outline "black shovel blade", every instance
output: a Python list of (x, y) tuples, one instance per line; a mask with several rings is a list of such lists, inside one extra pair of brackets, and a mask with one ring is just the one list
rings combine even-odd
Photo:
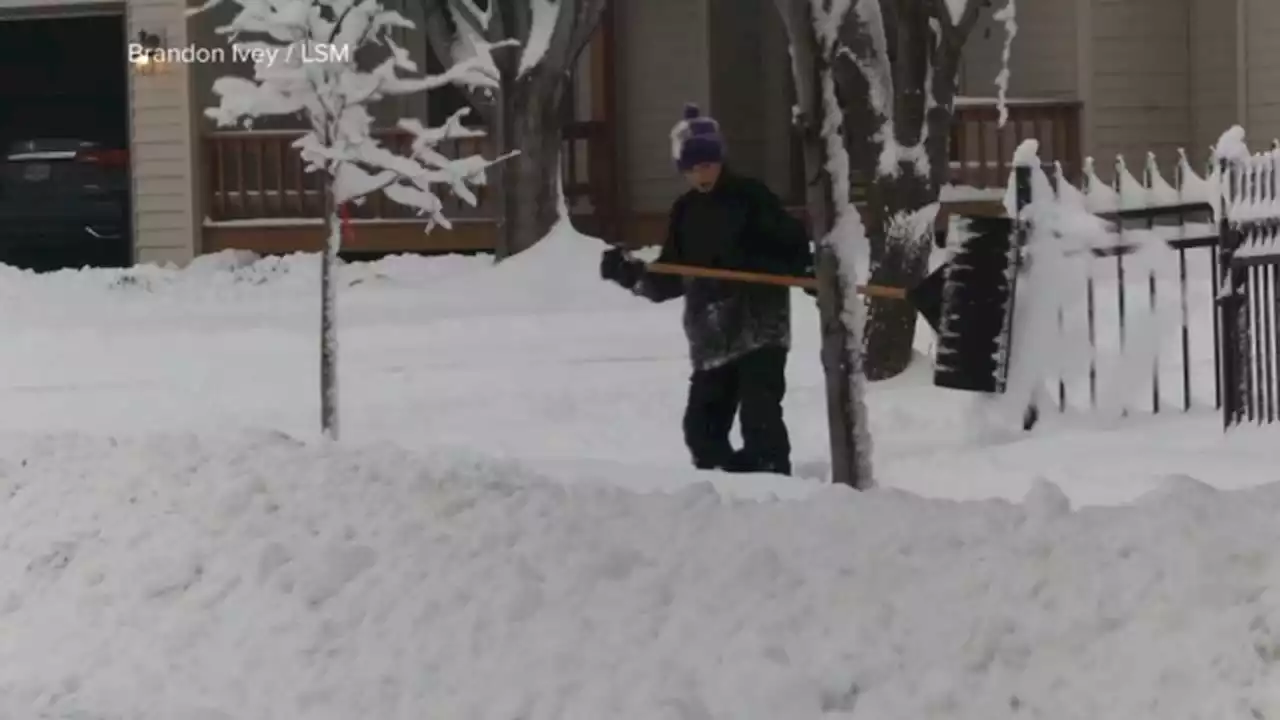
[(907, 291), (907, 299), (936, 333), (940, 331), (943, 301), (943, 291), (948, 264), (944, 263), (934, 271), (919, 284)]

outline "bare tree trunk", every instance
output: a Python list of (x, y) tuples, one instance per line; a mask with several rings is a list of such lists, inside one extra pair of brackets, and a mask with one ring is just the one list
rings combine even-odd
[[(868, 215), (872, 253), (871, 283), (886, 286), (912, 288), (926, 276), (933, 242), (938, 192), (929, 186), (928, 179), (912, 172), (904, 172), (893, 178), (880, 177), (868, 193)], [(911, 304), (896, 300), (872, 298), (868, 304), (866, 335), (866, 370), (868, 379), (874, 381), (890, 378), (904, 371), (911, 362), (917, 317), (917, 312)]]
[[(855, 11), (841, 27), (840, 36), (844, 49), (835, 62), (837, 79), (845, 106), (847, 139), (858, 168), (871, 181), (867, 201), (871, 255), (871, 283), (912, 288), (925, 277), (932, 248), (940, 188), (949, 181), (948, 143), (962, 49), (985, 4), (977, 0), (968, 0), (962, 17), (954, 20), (944, 0), (880, 0), (864, 12)], [(887, 379), (901, 373), (911, 362), (917, 312), (906, 302), (873, 297), (869, 302), (866, 332), (866, 375), (871, 380)], [(897, 155), (897, 173), (880, 165), (888, 140)], [(887, 68), (887, 74), (870, 77), (863, 69), (868, 67)], [(927, 173), (916, 162), (927, 158)], [(877, 108), (877, 97), (890, 99)], [(886, 122), (893, 136), (885, 138)]]
[(321, 269), (320, 394), (320, 410), (322, 433), (330, 439), (335, 441), (339, 438), (337, 359), (338, 344), (336, 328), (336, 280), (335, 276), (338, 252), (342, 238), (342, 222), (334, 196), (331, 177), (325, 175), (325, 212), (328, 224), (328, 235), (322, 256)]
[(498, 119), (498, 147), (517, 149), (518, 154), (504, 162), (498, 169), (500, 188), (500, 226), (497, 259), (501, 260), (527, 250), (545, 237), (559, 218), (561, 185), (560, 181), (563, 122), (559, 109), (560, 91), (556, 84), (535, 83), (523, 90), (539, 93), (516, 106), (519, 93), (510, 93), (511, 102), (502, 101)]
[[(500, 77), (500, 90), (495, 96), (472, 89), (468, 97), (486, 121), (499, 152), (520, 152), (496, 168), (496, 192), (492, 198), (500, 222), (496, 255), (499, 261), (524, 251), (539, 242), (559, 220), (561, 194), (561, 152), (565, 121), (560, 104), (571, 82), (579, 57), (600, 25), (609, 0), (560, 0), (547, 46), (536, 65), (521, 72), (522, 48), (508, 48), (493, 53)], [(489, 44), (515, 39), (526, 45), (533, 33), (534, 14), (526, 0), (491, 0), (484, 4), (491, 16), (486, 24), (475, 15), (475, 4), (461, 0), (424, 0), (426, 11), (425, 29), (432, 49), (447, 67), (453, 62), (450, 51), (461, 21)]]
[(851, 314), (846, 306), (850, 294), (845, 292), (846, 279), (841, 279), (850, 269), (842, 267), (834, 244), (838, 239), (828, 237), (834, 225), (836, 202), (828, 142), (824, 139), (822, 124), (829, 114), (818, 80), (829, 68), (816, 36), (810, 0), (775, 0), (787, 28), (792, 50), (792, 66), (799, 116), (796, 121), (803, 134), (803, 151), (806, 176), (819, 175), (822, 180), (807, 185), (805, 201), (811, 232), (817, 240), (815, 257), (819, 291), (819, 307), (821, 331), (821, 354), (825, 380), (829, 443), (833, 482), (863, 490), (872, 486), (870, 446), (859, 446), (859, 441), (870, 437), (865, 417), (860, 411), (862, 374), (860, 356), (862, 349), (847, 321)]
[[(885, 118), (870, 116), (865, 112), (854, 112), (856, 133), (868, 149), (860, 160), (873, 180), (867, 191), (872, 273), (870, 282), (909, 288), (917, 284), (925, 275), (932, 244), (932, 222), (937, 213), (928, 214), (924, 209), (936, 201), (938, 191), (908, 158), (900, 158), (894, 175), (886, 175), (880, 161), (886, 138), (876, 136)], [(900, 148), (918, 147), (924, 139), (933, 32), (929, 24), (932, 8), (924, 2), (894, 2), (880, 2), (889, 64), (894, 94), (888, 106), (893, 145)], [(868, 318), (865, 336), (867, 351), (867, 377), (873, 381), (893, 377), (908, 368), (912, 355), (917, 311), (908, 303), (872, 298), (868, 305)], [(877, 52), (861, 45), (876, 37), (863, 28), (851, 28), (843, 34), (859, 54)], [(854, 63), (846, 62), (843, 68), (846, 86), (864, 81)]]

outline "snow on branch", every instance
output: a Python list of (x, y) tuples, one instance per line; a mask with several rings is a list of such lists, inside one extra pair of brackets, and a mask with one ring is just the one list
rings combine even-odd
[(939, 22), (942, 26), (944, 35), (952, 31), (961, 29), (967, 37), (967, 29), (973, 26), (984, 4), (984, 0), (934, 0), (936, 8), (935, 13)]
[(495, 4), (493, 0), (489, 0), (483, 9), (473, 0), (451, 0), (450, 5), (455, 21), (477, 29), (482, 33), (487, 32), (492, 25)]
[(1011, 62), (1012, 44), (1018, 29), (1016, 17), (1016, 0), (1008, 0), (1005, 7), (995, 13), (994, 19), (1004, 25), (1005, 35), (1001, 56), (1001, 68), (995, 80), (997, 88), (998, 106), (999, 115), (998, 122), (999, 127), (1004, 127), (1008, 118), (1007, 98), (1011, 74)]
[[(855, 55), (848, 47), (842, 48), (841, 53), (848, 53), (865, 76), (870, 87), (871, 102), (877, 113), (892, 123), (894, 97), (893, 72), (884, 17), (879, 0), (858, 0), (853, 10), (868, 40), (862, 55)], [(828, 27), (824, 30), (823, 43), (834, 45), (838, 40), (839, 23), (844, 19), (829, 16)]]
[[(460, 111), (436, 128), (411, 119), (400, 120), (398, 128), (412, 138), (406, 155), (390, 151), (374, 134), (368, 106), (385, 98), (435, 90), (450, 84), (491, 90), (499, 83), (487, 50), (434, 75), (421, 73), (406, 51), (391, 38), (392, 29), (414, 29), (413, 23), (375, 0), (231, 0), (240, 7), (234, 18), (216, 32), (227, 37), (238, 57), (254, 59), (253, 78), (222, 77), (212, 87), (221, 102), (205, 112), (221, 126), (249, 125), (258, 117), (299, 114), (309, 121), (310, 130), (295, 143), (310, 172), (321, 172), (332, 178), (331, 193), (335, 207), (380, 191), (395, 202), (417, 209), (433, 225), (450, 226), (433, 186), (444, 185), (465, 202), (476, 204), (472, 187), (484, 184), (484, 169), (504, 158), (488, 160), (476, 155), (452, 159), (435, 150), (443, 141), (484, 136), (482, 132), (468, 129), (461, 122), (467, 110)], [(367, 47), (385, 48), (385, 57), (368, 68), (357, 62), (357, 52)], [(218, 5), (223, 0), (212, 0), (194, 13)]]
[[(878, 163), (878, 174), (889, 177), (898, 176), (903, 154), (897, 140), (895, 128), (895, 84), (885, 17), (880, 0), (857, 0), (851, 9), (866, 41), (855, 44), (857, 51), (847, 45), (838, 51), (853, 62), (866, 80), (871, 108), (882, 123), (877, 137), (881, 148)], [(834, 35), (829, 41), (824, 35), (823, 42), (838, 42)], [(830, 32), (838, 33), (838, 23)]]
[[(443, 7), (450, 17), (453, 40), (451, 49), (454, 59), (465, 59), (474, 55), (474, 48), (506, 40), (523, 48), (508, 66), (505, 62), (502, 69), (515, 79), (526, 78), (538, 67), (549, 66), (549, 75), (556, 75), (578, 56), (597, 26), (607, 0), (529, 0), (501, 5), (491, 2), (487, 14), (481, 17), (474, 8), (473, 0), (427, 0), (427, 7), (438, 12)], [(437, 37), (443, 34), (436, 28)]]
[[(453, 34), (448, 36), (449, 58), (456, 64), (471, 62), (486, 62), (486, 71), (495, 78), (500, 78), (500, 72), (491, 54), (494, 44), (490, 38), (501, 35), (502, 22), (494, 22), (494, 8), (491, 6), (482, 13), (476, 9), (472, 0), (441, 0), (446, 6), (446, 11), (452, 24)], [(438, 33), (432, 36), (432, 42), (440, 42), (442, 38)], [(429, 11), (440, 6), (428, 4)]]
[(565, 0), (529, 0), (531, 17), (529, 23), (528, 37), (521, 56), (518, 72), (518, 76), (523, 76), (543, 61), (550, 46), (562, 7), (566, 4)]
[(906, 3), (889, 0), (807, 0), (825, 54), (833, 63), (857, 70), (853, 76), (840, 71), (842, 91), (859, 98), (847, 112), (856, 118), (860, 162), (873, 161), (875, 165), (865, 168), (880, 177), (897, 178), (905, 171), (938, 185), (945, 181), (945, 150), (954, 103), (961, 52), (980, 15), (986, 0), (916, 0)]

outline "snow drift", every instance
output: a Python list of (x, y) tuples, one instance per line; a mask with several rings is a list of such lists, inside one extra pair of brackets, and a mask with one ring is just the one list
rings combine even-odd
[(804, 502), (725, 501), (705, 485), (655, 496), (543, 481), (520, 464), (449, 453), (414, 455), (391, 447), (333, 448), (260, 434), (214, 439), (180, 436), (121, 441), (72, 435), (6, 442), (0, 513), (0, 575), (7, 592), (0, 607), (0, 708), (5, 716), (210, 720), (490, 718), (751, 719), (1048, 717), (1066, 720), (1268, 716), (1280, 710), (1276, 658), (1280, 656), (1279, 487), (1226, 494), (1181, 477), (1133, 508), (1071, 511), (1060, 491), (1039, 485), (1024, 504), (934, 502), (886, 490), (863, 494), (831, 488)]

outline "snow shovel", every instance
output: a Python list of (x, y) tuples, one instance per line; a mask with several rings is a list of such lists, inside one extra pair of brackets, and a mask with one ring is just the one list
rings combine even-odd
[[(707, 278), (761, 284), (798, 287), (810, 289), (817, 289), (817, 279), (809, 276), (796, 276), (736, 270), (730, 270), (680, 264), (654, 262), (646, 264), (646, 270), (654, 273)], [(901, 300), (908, 300), (908, 292), (901, 288), (877, 285), (859, 285), (857, 290), (860, 295)]]

